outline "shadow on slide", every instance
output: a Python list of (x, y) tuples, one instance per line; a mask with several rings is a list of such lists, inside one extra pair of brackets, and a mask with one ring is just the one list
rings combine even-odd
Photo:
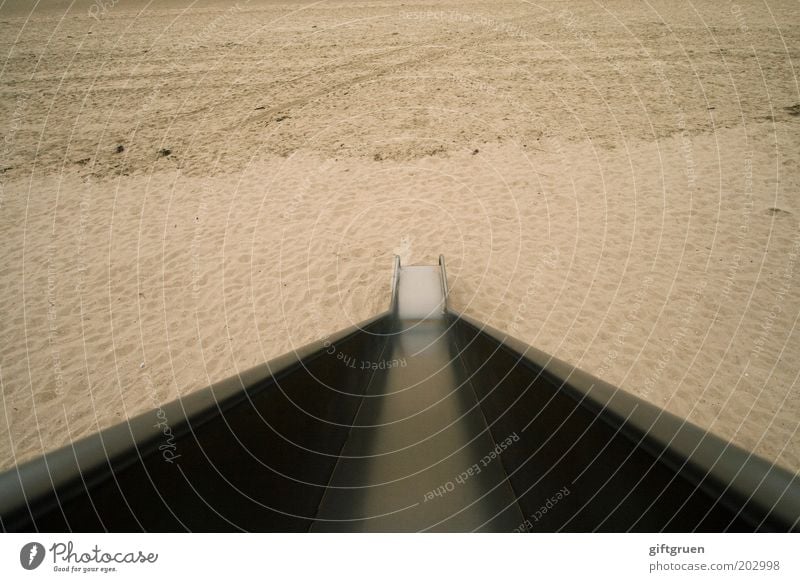
[(435, 266), (402, 266), (396, 257), (390, 311), (361, 324), (0, 474), (0, 525), (4, 531), (482, 531), (486, 532), (571, 531), (795, 531), (800, 519), (800, 483), (796, 476), (691, 424), (479, 322), (448, 310), (444, 258)]

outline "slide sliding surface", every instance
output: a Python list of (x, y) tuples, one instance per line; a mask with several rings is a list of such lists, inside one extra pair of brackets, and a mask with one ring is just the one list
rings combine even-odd
[(386, 355), (390, 367), (379, 371), (369, 386), (321, 504), (312, 531), (511, 531), (524, 520), (501, 462), (485, 462), (496, 446), (457, 354), (445, 319), (404, 321), (394, 334)]
[(386, 531), (526, 532), (531, 531), (795, 531), (800, 520), (800, 487), (798, 477), (691, 424), (468, 317), (448, 311), (444, 259), (435, 267), (402, 267), (396, 259), (390, 311), (357, 326), (0, 474), (0, 527), (5, 531), (270, 531), (293, 532)]

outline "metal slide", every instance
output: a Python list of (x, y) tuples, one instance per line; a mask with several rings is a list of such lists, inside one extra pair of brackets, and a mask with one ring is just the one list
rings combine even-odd
[(447, 309), (447, 277), (442, 256), (437, 266), (402, 266), (395, 257), (391, 306), (387, 313), (20, 466), (0, 475), (0, 526), (5, 531), (487, 531), (794, 531), (800, 527), (800, 478), (693, 425), (493, 329)]

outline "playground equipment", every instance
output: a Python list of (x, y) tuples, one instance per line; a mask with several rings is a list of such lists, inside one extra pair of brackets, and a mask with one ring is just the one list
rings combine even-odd
[(4, 531), (599, 531), (794, 531), (800, 520), (800, 480), (796, 476), (677, 417), (447, 307), (448, 288), (444, 257), (437, 266), (402, 266), (396, 256), (389, 311), (349, 329), (0, 474), (0, 525)]

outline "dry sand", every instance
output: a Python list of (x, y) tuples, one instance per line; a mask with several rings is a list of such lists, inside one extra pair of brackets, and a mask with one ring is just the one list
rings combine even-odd
[(447, 257), (454, 306), (793, 470), (800, 470), (800, 330), (800, 232), (800, 96), (795, 68), (800, 51), (800, 8), (795, 0), (670, 2), (382, 1), (303, 2), (71, 1), (0, 2), (2, 157), (0, 203), (0, 383), (0, 467), (10, 466), (378, 313), (388, 306), (391, 256), (398, 252), (405, 262), (433, 263), (440, 252)]

